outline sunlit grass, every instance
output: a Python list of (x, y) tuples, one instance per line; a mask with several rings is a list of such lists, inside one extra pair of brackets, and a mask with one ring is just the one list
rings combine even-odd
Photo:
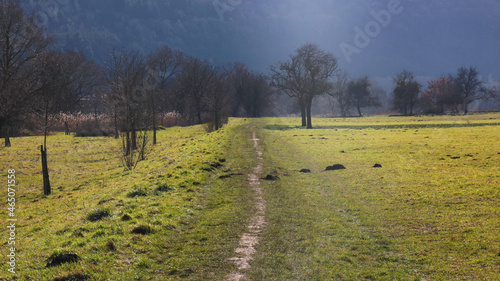
[[(48, 162), (52, 187), (52, 195), (43, 197), (39, 144), (43, 143), (40, 137), (12, 138), (12, 147), (0, 149), (0, 176), (7, 182), (7, 169), (16, 169), (17, 208), (15, 212), (18, 224), (16, 236), (17, 274), (13, 275), (7, 272), (7, 246), (1, 248), (2, 260), (0, 276), (6, 278), (18, 277), (22, 280), (49, 280), (54, 277), (80, 273), (96, 280), (164, 280), (188, 277), (195, 279), (219, 279), (233, 268), (225, 259), (231, 255), (248, 208), (248, 190), (236, 187), (246, 185), (246, 179), (240, 176), (218, 181), (218, 175), (229, 169), (245, 171), (252, 160), (245, 155), (244, 143), (247, 138), (243, 120), (232, 120), (227, 127), (215, 133), (206, 133), (203, 126), (180, 128), (176, 127), (159, 132), (158, 143), (145, 161), (140, 162), (134, 171), (124, 169), (119, 154), (121, 141), (110, 138), (80, 138), (57, 133), (48, 138)], [(78, 262), (46, 268), (46, 261), (53, 253), (75, 253), (82, 259)], [(210, 164), (219, 163), (225, 159), (221, 168), (213, 168)], [(0, 236), (7, 237), (6, 227), (1, 227)], [(6, 219), (6, 208), (1, 208), (0, 216)]]
[[(279, 175), (280, 181), (262, 181), (266, 202), (266, 222), (251, 269), (244, 273), (253, 280), (422, 280), (495, 280), (500, 269), (500, 193), (500, 138), (499, 113), (466, 116), (404, 117), (377, 116), (361, 118), (314, 118), (312, 130), (298, 128), (298, 118), (234, 119), (220, 132), (206, 133), (203, 127), (172, 128), (159, 132), (159, 143), (134, 171), (124, 169), (119, 156), (119, 141), (112, 138), (78, 138), (61, 134), (50, 135), (48, 142), (48, 161), (53, 191), (50, 196), (43, 196), (39, 145), (43, 142), (41, 137), (13, 138), (11, 148), (0, 148), (0, 177), (6, 180), (8, 169), (15, 169), (17, 183), (16, 276), (7, 272), (7, 244), (1, 247), (0, 279), (16, 277), (20, 280), (50, 280), (56, 276), (88, 276), (92, 280), (221, 280), (236, 267), (226, 259), (234, 255), (234, 250), (254, 210), (253, 195), (245, 175), (256, 165), (255, 150), (249, 140), (255, 130), (264, 154), (264, 165), (261, 177), (270, 174)], [(56, 253), (76, 253), (81, 260), (46, 269), (47, 258)], [(324, 171), (326, 166), (343, 164), (346, 170)], [(0, 213), (5, 225), (7, 210), (3, 207)], [(7, 237), (7, 228), (1, 227), (0, 236)], [(230, 178), (219, 179), (220, 175), (235, 174)], [(300, 169), (310, 169), (312, 173), (299, 173)], [(382, 168), (372, 168), (377, 162)]]
[[(325, 118), (313, 120), (318, 129), (310, 130), (295, 128), (300, 119), (273, 118), (262, 121), (263, 146), (268, 167), (272, 167), (285, 174), (278, 182), (268, 183), (267, 190), (269, 225), (262, 246), (257, 250), (260, 255), (252, 272), (253, 280), (364, 280), (465, 280), (495, 280), (500, 269), (500, 191), (500, 126), (478, 126), (466, 124), (496, 123), (500, 118), (499, 114), (464, 116), (412, 117)], [(326, 165), (343, 164), (348, 169), (336, 171), (325, 171)], [(312, 169), (312, 174), (298, 173), (303, 168)], [(444, 125), (457, 123), (466, 125), (458, 127)], [(377, 162), (383, 168), (372, 168)], [(420, 124), (410, 129), (407, 124)]]

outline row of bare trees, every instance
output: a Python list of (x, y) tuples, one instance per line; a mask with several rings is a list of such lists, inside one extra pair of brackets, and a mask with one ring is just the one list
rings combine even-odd
[[(85, 58), (82, 54), (70, 51), (62, 52), (50, 51), (53, 40), (44, 27), (37, 25), (35, 16), (24, 12), (16, 1), (0, 0), (0, 134), (5, 140), (5, 147), (11, 146), (10, 138), (15, 132), (19, 132), (28, 119), (42, 119), (44, 140), (41, 146), (44, 194), (51, 194), (47, 163), (47, 138), (51, 125), (51, 116), (62, 113), (75, 114), (90, 105), (95, 116), (105, 114), (113, 118), (115, 138), (122, 138), (123, 160), (126, 168), (133, 168), (141, 160), (145, 159), (152, 144), (156, 144), (157, 116), (171, 112), (180, 117), (179, 123), (186, 125), (206, 123), (209, 130), (217, 130), (226, 123), (230, 115), (260, 117), (269, 106), (272, 90), (269, 82), (264, 76), (250, 72), (244, 64), (236, 63), (221, 67), (164, 46), (145, 56), (139, 52), (128, 50), (114, 50), (105, 65), (101, 66)], [(95, 128), (100, 126), (96, 116)]]
[(7, 0), (0, 2), (0, 132), (4, 138), (6, 147), (11, 146), (10, 136), (13, 130), (19, 126), (27, 116), (34, 115), (42, 120), (44, 140), (41, 146), (44, 193), (48, 195), (51, 191), (47, 163), (47, 135), (50, 128), (49, 116), (55, 112), (71, 111), (82, 98), (91, 93), (98, 84), (99, 76), (99, 67), (87, 60), (81, 55), (74, 52), (53, 52), (48, 49), (53, 40), (43, 27), (38, 26), (34, 15), (26, 15), (16, 2)]
[[(264, 76), (252, 73), (243, 63), (235, 63), (220, 67), (185, 54), (180, 51), (163, 46), (145, 57), (138, 52), (123, 50), (113, 52), (112, 58), (106, 66), (106, 75), (105, 88), (101, 93), (101, 98), (107, 110), (113, 115), (115, 122), (115, 138), (121, 132), (126, 165), (131, 168), (139, 161), (143, 159), (149, 142), (156, 145), (157, 115), (163, 115), (167, 112), (177, 112), (182, 118), (183, 124), (187, 125), (207, 123), (208, 131), (217, 130), (227, 122), (229, 116), (239, 116), (260, 117), (269, 105), (269, 101), (273, 92), (270, 85)], [(152, 141), (148, 134), (152, 130)]]
[(461, 109), (465, 115), (469, 112), (469, 105), (475, 101), (497, 98), (497, 89), (488, 86), (485, 80), (480, 78), (479, 73), (475, 67), (460, 67), (455, 75), (443, 75), (429, 81), (427, 89), (418, 97), (418, 107), (426, 113), (442, 114), (448, 111), (459, 113)]
[(438, 78), (428, 81), (428, 87), (422, 92), (422, 85), (417, 82), (413, 74), (408, 71), (404, 71), (396, 75), (394, 79), (393, 100), (394, 109), (405, 115), (413, 115), (416, 109), (425, 113), (440, 114), (450, 111), (458, 113), (462, 110), (465, 115), (469, 112), (469, 105), (475, 101), (491, 99), (498, 97), (497, 90), (487, 85), (486, 81), (480, 78), (479, 73), (475, 67), (460, 67), (457, 71), (456, 75), (439, 76)]
[[(235, 63), (220, 67), (208, 62), (187, 55), (178, 50), (173, 50), (166, 46), (160, 48), (146, 56), (138, 52), (129, 50), (114, 50), (106, 64), (100, 66), (88, 60), (81, 54), (69, 51), (65, 52), (54, 52), (49, 49), (54, 40), (43, 27), (37, 25), (34, 15), (25, 14), (16, 1), (2, 0), (0, 4), (0, 102), (0, 132), (5, 139), (7, 146), (11, 145), (10, 140), (13, 131), (18, 131), (27, 115), (37, 114), (48, 121), (47, 115), (62, 112), (77, 112), (91, 104), (93, 113), (113, 115), (115, 122), (115, 135), (122, 131), (129, 131), (132, 136), (134, 129), (149, 127), (153, 129), (158, 127), (156, 115), (174, 111), (179, 113), (181, 117), (180, 123), (188, 125), (209, 122), (212, 129), (219, 129), (229, 116), (261, 116), (269, 106), (270, 97), (273, 93), (267, 78), (260, 74), (252, 73), (243, 63)], [(50, 124), (45, 124), (44, 132), (49, 129)], [(131, 139), (130, 147), (136, 147)], [(152, 143), (156, 142), (154, 133)]]

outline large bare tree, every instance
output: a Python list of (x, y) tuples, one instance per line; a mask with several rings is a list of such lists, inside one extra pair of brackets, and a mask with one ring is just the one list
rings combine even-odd
[(270, 67), (272, 74), (272, 81), (273, 85), (290, 96), (296, 99), (301, 110), (302, 120), (302, 126), (307, 126), (307, 128), (312, 128), (311, 112), (312, 102), (315, 97), (329, 92), (333, 87), (332, 81), (338, 68), (337, 61), (333, 55), (320, 49), (318, 45), (314, 44), (306, 44), (296, 50), (294, 54), (290, 55), (289, 60), (278, 63)]
[(33, 66), (33, 62), (40, 54), (44, 52), (51, 41), (44, 28), (36, 24), (35, 16), (25, 14), (17, 1), (5, 0), (1, 0), (0, 3), (0, 133), (2, 133), (5, 139), (5, 146), (11, 146), (10, 139), (11, 127), (16, 120), (22, 117), (26, 110), (30, 108), (30, 103), (33, 99), (34, 95), (34, 81), (36, 68)]

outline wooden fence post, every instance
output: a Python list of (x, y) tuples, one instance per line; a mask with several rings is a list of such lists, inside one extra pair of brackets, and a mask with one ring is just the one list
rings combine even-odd
[(44, 194), (46, 195), (50, 195), (51, 193), (51, 188), (50, 184), (48, 167), (47, 162), (47, 156), (46, 147), (45, 150), (43, 145), (41, 145), (42, 166), (43, 180), (43, 184)]

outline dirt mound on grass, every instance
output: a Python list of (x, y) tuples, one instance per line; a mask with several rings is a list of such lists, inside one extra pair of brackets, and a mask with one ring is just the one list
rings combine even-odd
[(265, 178), (261, 178), (265, 180), (272, 181), (278, 180), (281, 179), (277, 176), (270, 175), (268, 174)]
[(298, 172), (305, 173), (311, 173), (311, 170), (309, 169), (302, 169)]
[(66, 263), (76, 262), (80, 260), (80, 257), (75, 254), (67, 253), (63, 253), (65, 254), (54, 254), (49, 257), (47, 261), (46, 267), (52, 267), (60, 265)]
[(325, 171), (339, 170), (346, 169), (346, 167), (344, 165), (340, 164), (334, 164), (334, 165), (326, 167)]

